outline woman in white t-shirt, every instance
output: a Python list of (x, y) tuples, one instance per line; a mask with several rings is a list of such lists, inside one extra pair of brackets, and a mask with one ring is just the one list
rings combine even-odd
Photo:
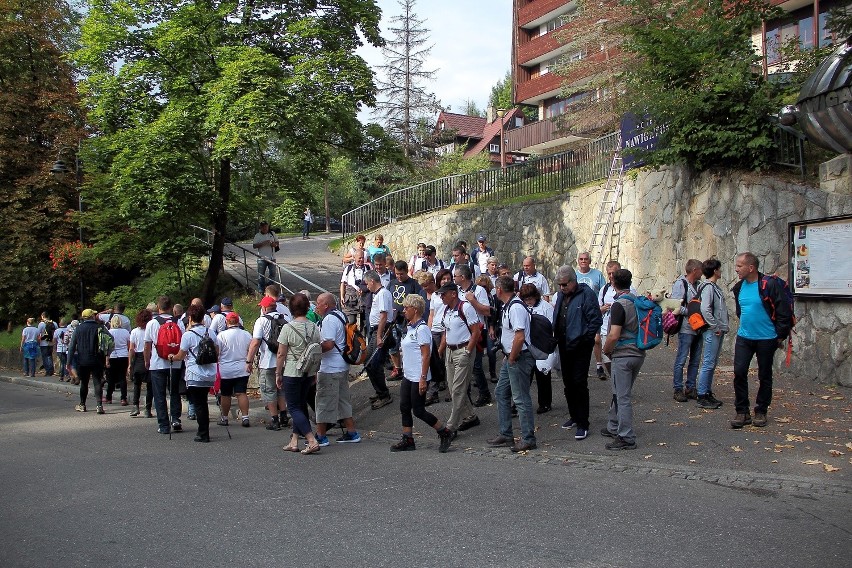
[(203, 306), (192, 304), (187, 311), (189, 318), (189, 328), (181, 335), (180, 349), (177, 354), (168, 356), (170, 362), (184, 360), (186, 365), (185, 374), (185, 379), (187, 387), (187, 397), (194, 407), (198, 426), (197, 435), (193, 441), (206, 443), (210, 441), (209, 432), (209, 417), (208, 396), (210, 388), (214, 386), (216, 374), (217, 362), (198, 364), (196, 360), (201, 342), (205, 337), (209, 337), (215, 345), (217, 360), (219, 350), (217, 337), (215, 331), (203, 325), (205, 312)]
[(249, 401), (247, 393), (248, 376), (245, 363), (253, 335), (247, 330), (240, 328), (240, 317), (235, 311), (226, 315), (227, 328), (218, 334), (219, 346), (219, 371), (221, 379), (220, 384), (220, 415), (217, 424), (227, 426), (232, 396), (236, 397), (241, 416), (242, 427), (250, 427), (249, 412)]
[(431, 331), (422, 318), (425, 310), (425, 301), (419, 294), (410, 294), (402, 301), (403, 311), (407, 324), (406, 332), (400, 340), (400, 351), (402, 356), (404, 380), (400, 381), (400, 410), (402, 417), (402, 439), (390, 448), (392, 452), (416, 450), (413, 434), (413, 419), (412, 414), (436, 430), (440, 440), (439, 452), (445, 453), (449, 449), (452, 437), (451, 431), (433, 415), (425, 409), (425, 398), (431, 376), (429, 368), (432, 343)]
[[(545, 360), (537, 360), (532, 370), (533, 374), (530, 380), (535, 380), (537, 385), (538, 403), (537, 414), (542, 414), (551, 410), (552, 398), (551, 371), (553, 367), (553, 361), (557, 355), (558, 350)], [(530, 309), (532, 313), (546, 316), (552, 325), (554, 321), (554, 307), (548, 302), (542, 299), (540, 291), (534, 284), (528, 283), (520, 287), (519, 296)]]
[(110, 328), (109, 332), (114, 340), (115, 346), (109, 357), (109, 365), (106, 370), (107, 376), (107, 385), (105, 403), (112, 404), (112, 396), (116, 386), (120, 387), (120, 406), (127, 406), (127, 376), (129, 360), (129, 355), (128, 351), (131, 332), (124, 328), (122, 318), (116, 314), (109, 321)]
[(39, 354), (39, 332), (37, 327), (35, 327), (35, 318), (27, 318), (26, 325), (22, 331), (21, 344), (20, 349), (24, 360), (23, 375), (35, 377), (37, 365), (37, 358)]
[(153, 417), (151, 410), (153, 393), (149, 372), (144, 363), (145, 330), (148, 323), (152, 318), (152, 313), (147, 309), (142, 309), (137, 314), (135, 320), (136, 327), (131, 331), (128, 348), (128, 355), (129, 359), (128, 376), (133, 382), (133, 411), (129, 414), (132, 418), (140, 415), (140, 403), (141, 387), (144, 382), (146, 386), (146, 396), (144, 417), (149, 418)]

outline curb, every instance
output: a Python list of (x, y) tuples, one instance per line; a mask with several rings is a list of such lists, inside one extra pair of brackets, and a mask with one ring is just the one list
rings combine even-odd
[(15, 377), (4, 375), (0, 375), (0, 381), (7, 382), (24, 386), (45, 389), (67, 394), (75, 394), (79, 393), (79, 386), (63, 383), (55, 383), (37, 380), (32, 378), (24, 377)]

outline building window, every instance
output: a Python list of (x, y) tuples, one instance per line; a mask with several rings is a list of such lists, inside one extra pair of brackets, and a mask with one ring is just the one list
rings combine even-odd
[(577, 18), (578, 14), (577, 6), (575, 5), (568, 11), (555, 17), (539, 26), (539, 35), (542, 36), (547, 34), (568, 23)]
[(489, 145), (489, 152), (493, 154), (499, 154), (500, 152), (500, 148), (499, 144), (493, 144), (493, 143)]
[(826, 2), (821, 4), (818, 20), (818, 36), (814, 38), (814, 10), (813, 5), (792, 12), (781, 19), (766, 23), (766, 42), (764, 50), (766, 62), (770, 66), (784, 62), (782, 48), (797, 40), (799, 50), (811, 50), (816, 45), (823, 47), (834, 44), (836, 40), (833, 33), (827, 27), (829, 12), (835, 4)]
[(556, 100), (546, 105), (545, 114), (546, 118), (554, 118), (563, 114), (568, 110), (570, 106), (588, 97), (591, 93), (585, 92), (573, 95), (566, 99)]

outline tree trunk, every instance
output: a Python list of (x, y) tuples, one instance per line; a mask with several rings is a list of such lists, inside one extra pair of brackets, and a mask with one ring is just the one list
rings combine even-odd
[(223, 266), (225, 235), (227, 224), (227, 213), (230, 199), (231, 181), (231, 165), (229, 159), (222, 159), (219, 164), (218, 207), (212, 220), (213, 240), (210, 261), (200, 294), (205, 306), (211, 306), (215, 301), (215, 290), (219, 274)]

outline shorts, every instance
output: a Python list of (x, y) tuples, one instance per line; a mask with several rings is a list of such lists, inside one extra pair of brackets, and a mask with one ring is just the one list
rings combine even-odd
[(277, 402), (278, 397), (283, 398), (284, 394), (282, 390), (278, 389), (275, 380), (275, 368), (270, 369), (259, 369), (259, 384), (261, 396), (261, 400), (265, 403), (270, 403)]
[(315, 409), (317, 422), (334, 423), (341, 419), (353, 417), (348, 380), (348, 371), (333, 373), (318, 373), (317, 376)]
[(244, 394), (247, 392), (248, 376), (243, 377), (226, 379), (221, 379), (220, 384), (220, 392), (222, 396), (232, 396), (236, 394)]
[[(601, 352), (601, 357), (602, 363), (611, 363), (611, 360), (605, 353)], [(601, 333), (600, 336), (601, 343), (601, 347), (602, 349), (604, 344), (605, 345), (607, 337), (607, 333)]]
[[(401, 338), (403, 338), (407, 332), (407, 328), (408, 324), (403, 319), (402, 323), (394, 323), (388, 338), (388, 340), (393, 339), (393, 342), (388, 347), (388, 353), (394, 355), (400, 353), (400, 348)], [(386, 339), (386, 345), (388, 342)]]

